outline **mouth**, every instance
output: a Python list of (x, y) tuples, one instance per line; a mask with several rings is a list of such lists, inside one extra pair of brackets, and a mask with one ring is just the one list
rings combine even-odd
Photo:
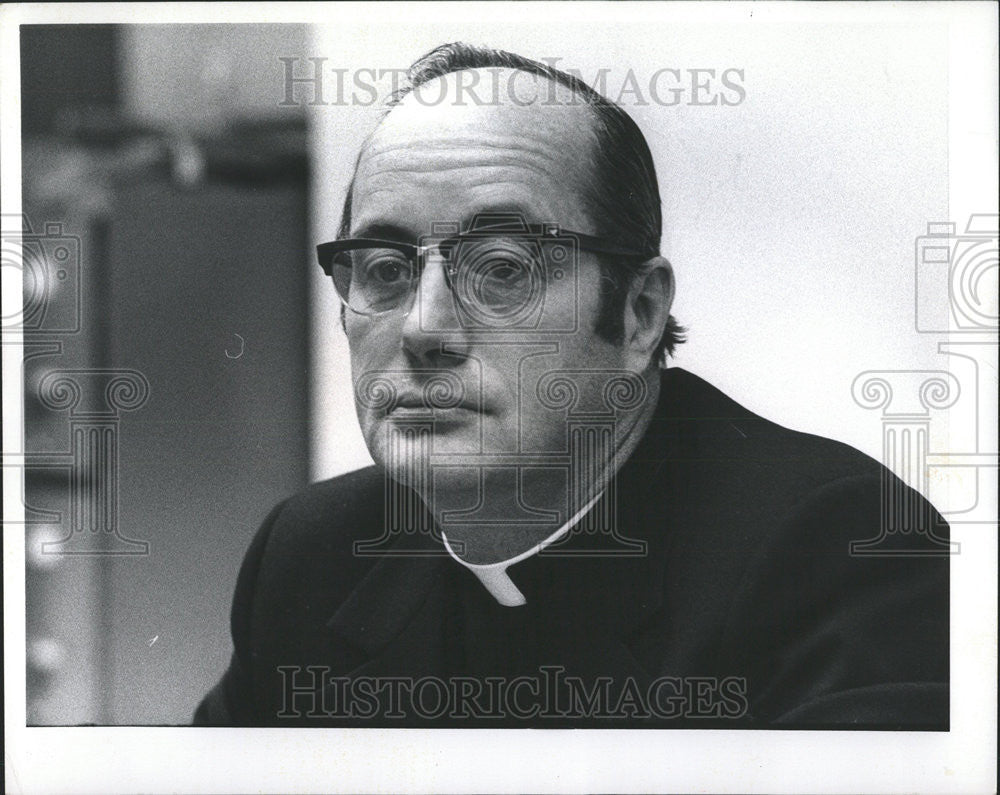
[(386, 415), (427, 414), (432, 414), (436, 416), (446, 414), (466, 412), (480, 414), (485, 413), (481, 407), (468, 401), (462, 401), (455, 404), (434, 405), (434, 400), (427, 401), (423, 396), (404, 393), (398, 397), (394, 404), (389, 409)]
[(424, 403), (401, 403), (395, 407), (385, 416), (385, 420), (390, 426), (407, 427), (413, 423), (432, 427), (435, 435), (445, 434), (463, 429), (480, 427), (484, 415), (477, 409), (463, 405), (441, 408), (428, 408)]
[(400, 402), (393, 407), (386, 416), (416, 414), (438, 416), (455, 413), (466, 413), (483, 414), (478, 407), (462, 404), (454, 406), (428, 406), (421, 402), (407, 403), (409, 402)]

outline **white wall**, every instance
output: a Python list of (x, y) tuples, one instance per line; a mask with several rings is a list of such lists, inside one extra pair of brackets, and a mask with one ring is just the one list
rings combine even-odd
[[(608, 84), (618, 91), (630, 67), (643, 85), (660, 68), (744, 69), (745, 100), (737, 106), (639, 106), (628, 96), (624, 104), (648, 137), (659, 175), (665, 220), (663, 247), (675, 266), (679, 284), (675, 315), (690, 328), (690, 341), (679, 349), (675, 364), (702, 375), (754, 411), (790, 427), (841, 439), (878, 458), (882, 454), (879, 413), (860, 408), (850, 396), (854, 376), (868, 369), (948, 369), (948, 358), (936, 352), (939, 339), (914, 330), (914, 241), (930, 221), (949, 220), (949, 39), (943, 17), (913, 8), (894, 15), (894, 25), (858, 9), (851, 25), (840, 15), (812, 6), (809, 15), (789, 8), (754, 9), (680, 6), (565, 6), (539, 24), (530, 3), (477, 22), (464, 19), (460, 5), (447, 18), (421, 19), (419, 9), (382, 14), (372, 28), (349, 22), (313, 29), (313, 56), (327, 56), (329, 69), (400, 68), (437, 44), (457, 39), (509, 49), (534, 58), (561, 57), (559, 67), (577, 67), (587, 79), (609, 67)], [(319, 479), (369, 462), (354, 418), (345, 340), (338, 327), (332, 286), (317, 276), (313, 476)], [(314, 233), (317, 242), (334, 238), (344, 194), (360, 141), (372, 128), (377, 110), (344, 104), (312, 108), (315, 134)], [(947, 439), (947, 417), (935, 416), (931, 439)]]

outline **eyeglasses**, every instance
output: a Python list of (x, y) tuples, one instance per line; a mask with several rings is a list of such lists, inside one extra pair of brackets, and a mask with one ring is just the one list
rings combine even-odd
[(485, 326), (511, 326), (540, 311), (548, 282), (576, 276), (578, 252), (582, 251), (629, 259), (648, 259), (648, 255), (591, 235), (564, 230), (554, 224), (526, 224), (520, 219), (497, 222), (495, 218), (483, 222), (477, 215), (469, 231), (443, 236), (422, 237), (418, 245), (371, 238), (344, 239), (317, 245), (319, 264), (331, 279), (340, 298), (350, 310), (361, 315), (374, 316), (409, 308), (421, 275), (429, 259), (436, 254), (443, 267), (445, 279), (463, 319)]

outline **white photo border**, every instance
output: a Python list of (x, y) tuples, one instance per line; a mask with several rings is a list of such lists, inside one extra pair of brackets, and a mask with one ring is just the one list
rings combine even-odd
[[(963, 552), (952, 560), (952, 711), (950, 732), (681, 731), (385, 730), (269, 730), (186, 728), (25, 728), (25, 654), (24, 544), (12, 533), (4, 532), (5, 774), (9, 792), (225, 792), (524, 791), (911, 792), (993, 791), (996, 774), (997, 537), (996, 528), (952, 531)], [(574, 4), (572, 12), (577, 18), (649, 18), (657, 14), (698, 23), (791, 22), (818, 18), (874, 24), (931, 18), (948, 27), (951, 51), (950, 108), (950, 218), (961, 219), (973, 212), (997, 211), (997, 93), (996, 4), (974, 2), (891, 4), (792, 4), (766, 3)], [(176, 4), (5, 5), (0, 11), (2, 66), (2, 202), (5, 213), (19, 213), (21, 177), (18, 25), (27, 22), (328, 22), (333, 13), (341, 26), (379, 14), (414, 20), (438, 14), (467, 15), (482, 27), (511, 14), (511, 4), (398, 4), (391, 10), (363, 4)], [(22, 430), (19, 347), (3, 345), (4, 450), (19, 449)], [(18, 471), (4, 468), (4, 522), (16, 521), (23, 485)], [(568, 12), (562, 3), (519, 4), (515, 12), (543, 21)], [(4, 294), (5, 317), (8, 303), (21, 297)]]

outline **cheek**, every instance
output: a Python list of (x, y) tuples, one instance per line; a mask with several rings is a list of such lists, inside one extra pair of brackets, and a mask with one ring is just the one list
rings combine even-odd
[(389, 319), (383, 319), (377, 322), (363, 316), (355, 315), (346, 322), (345, 329), (350, 355), (353, 376), (356, 381), (366, 372), (385, 368), (400, 346), (401, 330), (398, 324)]
[(373, 408), (380, 404), (382, 392), (386, 388), (385, 377), (380, 375), (379, 371), (388, 369), (386, 357), (392, 348), (385, 330), (381, 332), (366, 318), (348, 319), (346, 327), (350, 358), (353, 397), (360, 425), (367, 441), (377, 423), (380, 413)]
[(600, 267), (586, 255), (581, 255), (585, 257), (573, 268), (568, 268), (569, 277), (556, 281), (549, 281), (547, 285), (546, 311), (558, 319), (561, 328), (576, 327), (576, 334), (566, 336), (588, 337), (595, 327), (601, 304), (601, 292), (602, 284)]

